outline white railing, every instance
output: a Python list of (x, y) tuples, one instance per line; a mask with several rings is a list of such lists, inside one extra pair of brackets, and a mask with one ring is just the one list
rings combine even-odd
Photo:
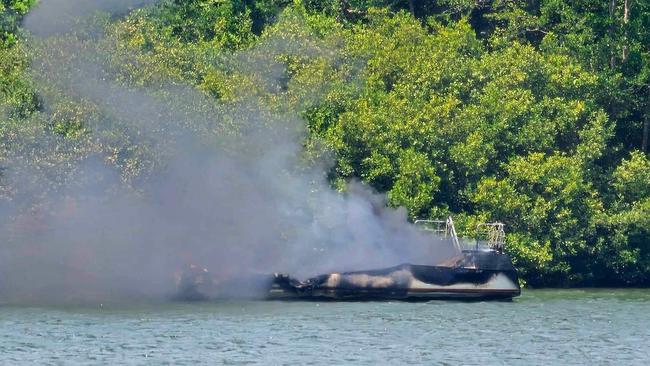
[(432, 232), (442, 237), (446, 238), (450, 238), (455, 249), (460, 253), (462, 250), (458, 238), (454, 224), (450, 215), (446, 220), (417, 220), (413, 223), (417, 226), (422, 230)]
[(489, 248), (499, 252), (502, 252), (505, 245), (505, 235), (504, 224), (499, 222), (492, 223), (484, 223), (477, 225), (477, 246), (480, 239), (485, 242)]
[(498, 252), (502, 252), (505, 245), (505, 237), (504, 224), (499, 222), (489, 223), (484, 223), (477, 225), (476, 236), (475, 240), (467, 239), (460, 242), (451, 216), (444, 220), (417, 220), (413, 223), (421, 230), (431, 232), (443, 238), (450, 238), (455, 249), (459, 252), (466, 250), (478, 250), (481, 248), (494, 250)]

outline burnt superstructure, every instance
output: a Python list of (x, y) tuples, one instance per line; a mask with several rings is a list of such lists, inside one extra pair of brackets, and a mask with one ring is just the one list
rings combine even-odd
[(180, 297), (187, 299), (210, 299), (228, 297), (238, 293), (242, 294), (241, 289), (255, 290), (247, 293), (252, 296), (273, 300), (336, 300), (343, 301), (366, 300), (402, 300), (411, 301), (441, 299), (460, 299), (475, 300), (508, 299), (521, 295), (517, 272), (510, 259), (503, 251), (505, 240), (503, 223), (479, 224), (476, 242), (459, 242), (451, 217), (446, 220), (424, 221), (416, 221), (416, 225), (438, 237), (447, 238), (455, 248), (457, 254), (441, 263), (431, 264), (415, 264), (405, 263), (392, 267), (373, 270), (329, 273), (304, 280), (300, 280), (287, 274), (276, 273), (269, 276), (248, 276), (226, 281), (218, 281), (210, 276), (207, 269), (186, 271), (180, 278)]

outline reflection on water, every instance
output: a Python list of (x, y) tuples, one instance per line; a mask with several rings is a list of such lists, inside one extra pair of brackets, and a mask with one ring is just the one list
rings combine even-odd
[(403, 303), (399, 302), (331, 303), (299, 302), (237, 302), (110, 305), (69, 308), (0, 306), (0, 364), (188, 364), (259, 364), (264, 365), (343, 364), (364, 365), (387, 364), (573, 364), (649, 364), (650, 357), (650, 290), (538, 290), (528, 291), (512, 302), (461, 303), (456, 302)]

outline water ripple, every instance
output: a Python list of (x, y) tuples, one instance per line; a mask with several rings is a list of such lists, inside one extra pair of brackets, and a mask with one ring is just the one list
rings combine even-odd
[(0, 306), (0, 364), (20, 365), (41, 364), (129, 364), (136, 365), (163, 364), (184, 365), (207, 364), (243, 365), (328, 365), (332, 364), (375, 365), (379, 364), (450, 365), (610, 364), (643, 365), (650, 363), (650, 352), (647, 345), (650, 340), (650, 291), (645, 290), (551, 291), (528, 291), (520, 298), (510, 303), (491, 302), (477, 303), (441, 302), (418, 303), (382, 302), (375, 303), (225, 302), (214, 303), (116, 306), (63, 308), (33, 308)]

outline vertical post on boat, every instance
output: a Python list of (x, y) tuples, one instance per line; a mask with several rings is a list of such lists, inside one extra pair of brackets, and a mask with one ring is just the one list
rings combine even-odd
[(452, 242), (456, 250), (460, 253), (462, 253), (462, 249), (461, 249), (457, 235), (453, 221), (451, 216), (448, 216), (447, 221), (447, 230), (450, 235), (452, 239)]

